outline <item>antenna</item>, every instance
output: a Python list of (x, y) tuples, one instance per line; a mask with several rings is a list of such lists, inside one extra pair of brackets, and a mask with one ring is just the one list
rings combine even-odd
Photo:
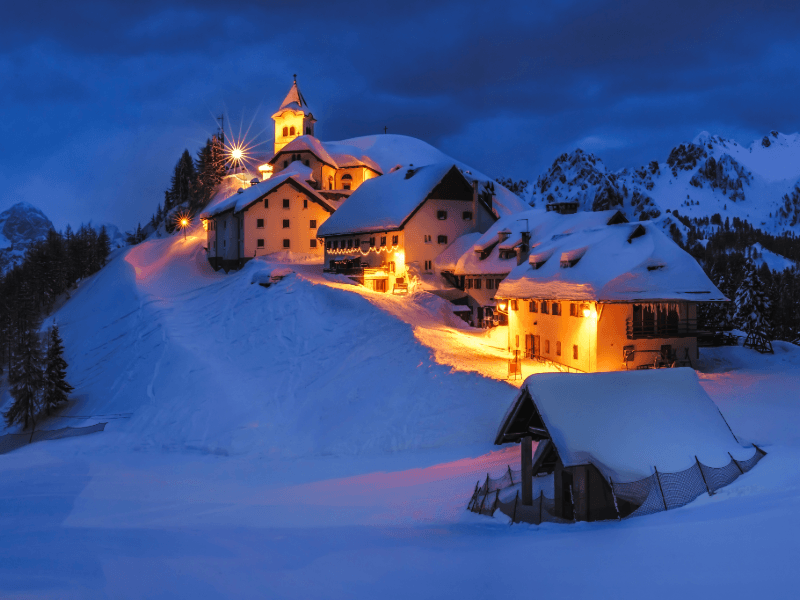
[(223, 114), (216, 118), (220, 124), (219, 130), (220, 134), (219, 136), (220, 142), (223, 147), (225, 142), (224, 135), (224, 114)]

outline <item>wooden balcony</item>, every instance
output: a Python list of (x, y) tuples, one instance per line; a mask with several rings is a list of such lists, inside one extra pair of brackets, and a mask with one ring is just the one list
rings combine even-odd
[(696, 319), (660, 320), (648, 320), (636, 322), (629, 318), (626, 320), (627, 338), (631, 340), (638, 339), (653, 339), (676, 338), (697, 337), (698, 332)]

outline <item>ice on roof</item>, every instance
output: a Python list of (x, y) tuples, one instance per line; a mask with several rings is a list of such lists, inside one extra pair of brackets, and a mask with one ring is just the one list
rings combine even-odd
[(530, 394), (564, 465), (573, 466), (591, 463), (597, 467), (606, 478), (611, 478), (617, 483), (636, 480), (652, 475), (654, 466), (661, 472), (675, 472), (691, 467), (696, 457), (707, 466), (721, 467), (730, 463), (728, 452), (741, 461), (753, 454), (736, 441), (717, 407), (700, 385), (697, 374), (690, 368), (584, 374), (535, 374), (526, 380), (501, 425), (500, 432), (511, 422), (526, 392)]
[[(532, 243), (537, 244), (534, 258), (514, 268), (500, 286), (496, 296), (507, 298), (554, 298), (606, 302), (657, 301), (722, 301), (727, 300), (709, 279), (695, 259), (679, 247), (653, 223), (631, 223), (592, 226), (591, 220), (584, 222), (585, 228), (578, 227), (572, 220), (581, 221), (581, 213), (574, 215), (559, 215), (550, 212), (560, 217), (560, 226), (545, 228), (545, 235), (533, 233)], [(548, 252), (569, 257), (576, 256), (580, 250), (583, 254), (578, 262), (568, 269), (562, 269), (560, 261), (548, 260), (536, 270), (531, 266), (530, 262), (540, 262), (538, 258)], [(640, 227), (644, 234), (634, 238), (630, 235)], [(648, 268), (655, 264), (662, 265), (659, 269)]]
[(440, 163), (416, 168), (407, 168), (375, 178), (367, 180), (358, 187), (334, 214), (319, 227), (318, 235), (325, 236), (398, 230), (448, 173), (453, 169), (458, 170), (454, 163)]

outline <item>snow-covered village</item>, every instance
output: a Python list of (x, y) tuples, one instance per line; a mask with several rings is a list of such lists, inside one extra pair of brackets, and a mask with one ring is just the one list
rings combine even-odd
[(1, 25), (7, 147), (0, 182), (0, 598), (494, 598), (498, 597), (633, 598), (710, 598), (794, 597), (800, 526), (800, 159), (798, 7), (722, 3), (624, 6), (617, 3), (341, 5), (328, 3), (225, 6), (167, 3), (15, 6)]

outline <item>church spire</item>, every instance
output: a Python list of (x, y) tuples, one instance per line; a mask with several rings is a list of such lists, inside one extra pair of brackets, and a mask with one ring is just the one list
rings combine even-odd
[(295, 74), (292, 86), (277, 111), (272, 117), (275, 123), (275, 141), (274, 150), (276, 154), (287, 144), (300, 135), (314, 135), (314, 126), (315, 120), (305, 99), (299, 89), (297, 82), (297, 75)]

